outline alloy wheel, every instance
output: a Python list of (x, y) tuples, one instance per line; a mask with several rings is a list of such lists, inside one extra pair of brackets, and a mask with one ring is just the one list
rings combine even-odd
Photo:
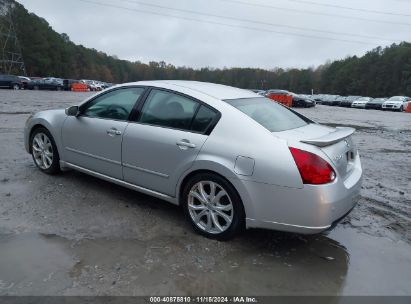
[(53, 162), (53, 149), (52, 144), (50, 139), (46, 134), (42, 133), (39, 133), (34, 136), (32, 143), (32, 150), (34, 159), (37, 165), (42, 169), (46, 170), (50, 168), (52, 166)]
[(215, 182), (211, 181), (200, 181), (193, 185), (188, 194), (188, 210), (191, 218), (195, 225), (203, 231), (212, 234), (220, 234), (227, 230), (231, 225), (233, 220), (234, 210), (232, 201), (228, 193), (222, 186)]

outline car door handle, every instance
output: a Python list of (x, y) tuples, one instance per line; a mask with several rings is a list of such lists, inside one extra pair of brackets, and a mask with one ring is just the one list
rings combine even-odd
[(121, 135), (122, 133), (122, 132), (114, 128), (112, 128), (106, 131), (109, 136)]
[(191, 143), (187, 140), (182, 140), (180, 141), (179, 141), (175, 144), (178, 146), (182, 149), (191, 148), (195, 148), (196, 146), (195, 144)]

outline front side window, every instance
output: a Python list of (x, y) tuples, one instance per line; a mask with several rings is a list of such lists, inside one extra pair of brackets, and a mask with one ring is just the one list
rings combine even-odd
[(111, 91), (96, 98), (86, 105), (86, 107), (81, 111), (84, 116), (90, 117), (110, 119), (121, 120), (127, 120), (135, 104), (140, 97), (144, 93), (144, 88), (125, 88)]
[(311, 122), (310, 120), (298, 115), (289, 109), (262, 96), (261, 98), (251, 98), (227, 100), (224, 100), (253, 119), (271, 132), (276, 132), (298, 128), (306, 125)]
[(195, 101), (180, 95), (165, 91), (153, 89), (147, 99), (142, 109), (139, 122), (142, 123), (185, 130), (190, 130), (191, 123), (199, 105), (200, 104)]

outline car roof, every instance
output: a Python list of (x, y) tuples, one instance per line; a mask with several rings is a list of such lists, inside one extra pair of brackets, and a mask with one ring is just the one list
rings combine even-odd
[(198, 92), (221, 100), (229, 99), (252, 98), (261, 96), (251, 91), (247, 90), (219, 84), (204, 82), (195, 81), (173, 80), (158, 80), (154, 81), (143, 81), (123, 84), (120, 86), (135, 85), (152, 86), (161, 88), (172, 89), (179, 91), (183, 88)]

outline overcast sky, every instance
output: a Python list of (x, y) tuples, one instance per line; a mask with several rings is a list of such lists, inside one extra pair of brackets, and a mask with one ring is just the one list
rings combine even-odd
[[(146, 62), (163, 60), (178, 66), (203, 67), (258, 67), (270, 69), (276, 67), (304, 67), (317, 66), (329, 60), (340, 59), (350, 55), (362, 55), (367, 51), (379, 45), (385, 46), (394, 42), (411, 41), (411, 1), (404, 0), (216, 0), (71, 0), (17, 0), (30, 11), (46, 19), (56, 32), (68, 34), (73, 42), (117, 56), (122, 59)], [(355, 9), (348, 9), (334, 6), (350, 7)], [(370, 10), (386, 13), (371, 13)]]

